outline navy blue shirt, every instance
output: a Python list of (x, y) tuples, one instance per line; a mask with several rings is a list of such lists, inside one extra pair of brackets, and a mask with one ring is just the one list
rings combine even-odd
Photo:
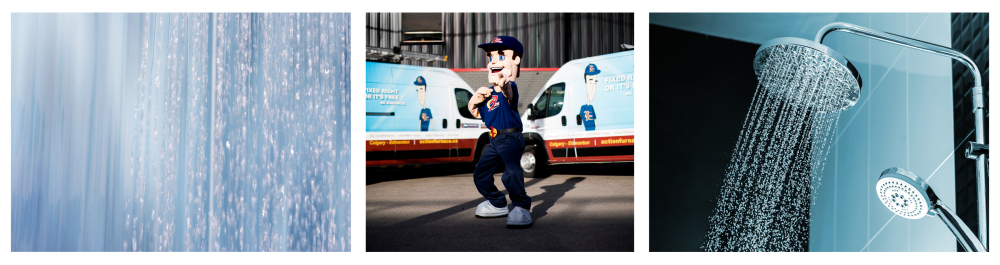
[(433, 117), (429, 108), (423, 108), (421, 111), (420, 115), (421, 127), (420, 131), (428, 131), (430, 123), (430, 121)]
[(511, 91), (513, 95), (513, 105), (508, 103), (507, 99), (503, 94), (496, 91), (494, 87), (490, 87), (492, 92), (490, 96), (486, 98), (487, 102), (479, 107), (479, 113), (483, 120), (486, 126), (501, 130), (512, 128), (522, 128), (519, 112), (518, 114), (516, 107), (518, 103), (518, 92), (516, 84), (510, 81)]
[(587, 131), (592, 131), (596, 129), (596, 123), (595, 125), (596, 115), (593, 106), (588, 104), (581, 106), (580, 115), (582, 119), (584, 127)]

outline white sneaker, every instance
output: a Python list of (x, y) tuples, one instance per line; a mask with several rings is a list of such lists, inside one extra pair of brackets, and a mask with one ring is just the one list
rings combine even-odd
[(501, 217), (507, 215), (509, 211), (506, 207), (495, 207), (487, 200), (477, 206), (476, 210), (475, 215), (479, 217)]
[(529, 211), (521, 207), (515, 206), (510, 212), (508, 216), (507, 223), (508, 226), (528, 226), (532, 224), (531, 216)]

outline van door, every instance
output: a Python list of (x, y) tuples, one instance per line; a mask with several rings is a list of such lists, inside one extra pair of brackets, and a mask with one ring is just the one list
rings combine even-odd
[[(536, 101), (532, 103), (537, 111), (535, 119), (530, 122), (530, 126), (535, 129), (543, 138), (548, 144), (550, 135), (559, 138), (559, 135), (566, 133), (569, 126), (575, 124), (571, 117), (566, 116), (566, 111), (563, 111), (564, 102), (566, 97), (566, 82), (561, 82), (549, 86)], [(574, 155), (563, 144), (556, 146), (545, 146), (550, 153), (549, 157), (551, 162), (559, 162), (567, 159), (569, 155)]]

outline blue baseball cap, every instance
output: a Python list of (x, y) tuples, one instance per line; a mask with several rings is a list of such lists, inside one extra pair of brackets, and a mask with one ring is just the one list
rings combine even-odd
[(493, 38), (491, 42), (483, 44), (477, 46), (487, 52), (491, 51), (508, 49), (512, 50), (519, 55), (523, 56), (523, 46), (516, 38), (508, 36), (498, 36)]
[(421, 76), (418, 76), (413, 84), (418, 86), (425, 85), (426, 85), (425, 79)]
[(588, 65), (585, 71), (585, 75), (596, 75), (600, 73), (601, 72), (597, 67), (595, 64), (592, 63)]

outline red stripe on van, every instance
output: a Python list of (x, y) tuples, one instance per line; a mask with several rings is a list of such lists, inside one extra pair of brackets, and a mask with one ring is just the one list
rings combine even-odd
[[(474, 72), (487, 71), (487, 69), (485, 68), (452, 68), (451, 70), (455, 72)], [(521, 68), (521, 71), (556, 71), (560, 68)]]

